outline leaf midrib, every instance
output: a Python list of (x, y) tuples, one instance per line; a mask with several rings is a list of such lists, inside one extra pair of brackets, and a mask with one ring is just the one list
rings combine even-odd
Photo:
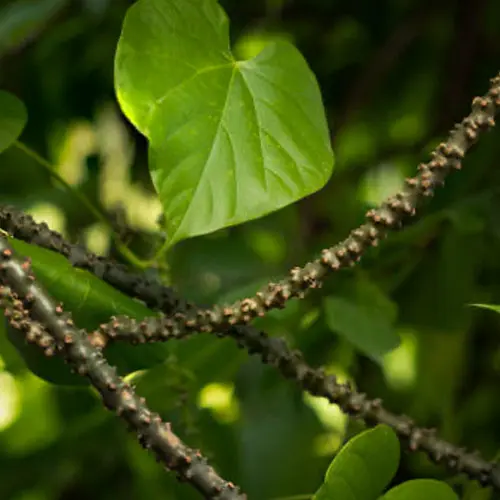
[(148, 115), (146, 119), (145, 131), (145, 135), (151, 140), (149, 127), (151, 122), (153, 121), (154, 115), (157, 110), (162, 103), (173, 93), (187, 84), (198, 76), (212, 71), (216, 71), (222, 69), (226, 69), (235, 66), (235, 62), (236, 61), (232, 60), (228, 63), (205, 67), (197, 70), (192, 73), (189, 77), (184, 79), (175, 86), (171, 88), (162, 96), (155, 99), (154, 104), (150, 109)]
[[(215, 128), (215, 132), (211, 144), (211, 148), (206, 156), (200, 177), (198, 179), (192, 198), (194, 201), (208, 169), (207, 164), (214, 150), (216, 139), (221, 129), (221, 124), (226, 111), (228, 102), (235, 76), (237, 72), (237, 65), (233, 63), (231, 66), (233, 67), (230, 79), (227, 88), (225, 100), (220, 115), (219, 120)], [(188, 216), (195, 203), (190, 203), (182, 218), (180, 223), (177, 228), (176, 232), (171, 237), (171, 242), (176, 241), (175, 237), (181, 230), (184, 222)], [(225, 65), (217, 68), (217, 69), (226, 68), (229, 66)]]

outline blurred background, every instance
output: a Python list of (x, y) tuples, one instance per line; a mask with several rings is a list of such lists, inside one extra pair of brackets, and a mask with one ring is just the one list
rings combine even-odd
[[(335, 243), (361, 222), (367, 209), (398, 189), (454, 124), (469, 112), (472, 96), (483, 94), (500, 67), (500, 2), (496, 0), (393, 0), (342, 2), (331, 0), (221, 0), (231, 22), (231, 37), (243, 52), (271, 37), (286, 37), (301, 50), (320, 83), (336, 157), (334, 174), (324, 189), (294, 205), (259, 220), (178, 244), (168, 256), (174, 285), (186, 298), (208, 304), (242, 297), (312, 258), (321, 249)], [(500, 315), (469, 304), (500, 302), (500, 129), (487, 134), (467, 157), (462, 172), (453, 175), (410, 226), (369, 252), (357, 268), (340, 272), (319, 290), (260, 321), (257, 325), (301, 349), (312, 366), (323, 366), (371, 397), (381, 397), (393, 412), (410, 414), (422, 426), (437, 426), (441, 436), (493, 458), (499, 449)], [(129, 0), (1, 0), (0, 5), (0, 88), (13, 92), (26, 104), (30, 120), (20, 140), (51, 162), (59, 174), (111, 217), (118, 227), (128, 226), (122, 237), (142, 258), (149, 258), (163, 237), (157, 223), (161, 208), (151, 184), (147, 164), (147, 143), (122, 116), (113, 93), (113, 57)], [(251, 499), (306, 498), (318, 489), (327, 466), (345, 438), (362, 429), (324, 401), (304, 394), (275, 371), (237, 349), (232, 341), (202, 336), (172, 345), (166, 361), (144, 372), (129, 375), (153, 408), (173, 423), (175, 431), (193, 447), (201, 448), (225, 478), (241, 485)], [(88, 388), (56, 386), (32, 374), (4, 333), (0, 331), (0, 498), (5, 500), (128, 499), (197, 499), (198, 495), (163, 471)], [(96, 252), (120, 258), (107, 229), (28, 155), (13, 147), (0, 155), (0, 200), (24, 210)], [(493, 493), (433, 465), (422, 454), (404, 454), (395, 482), (422, 476), (446, 479), (464, 499), (494, 499)], [(384, 349), (370, 341), (379, 330), (399, 335), (399, 345)]]

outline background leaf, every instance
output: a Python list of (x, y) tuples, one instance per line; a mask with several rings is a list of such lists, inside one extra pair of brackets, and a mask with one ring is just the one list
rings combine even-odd
[(342, 448), (329, 467), (326, 474), (324, 483), (312, 500), (330, 500), (337, 498), (344, 500), (373, 500), (383, 491), (396, 472), (399, 464), (400, 452), (400, 446), (399, 441), (392, 429), (384, 425), (379, 425), (374, 428), (363, 432), (354, 437)]
[(447, 484), (442, 481), (431, 479), (417, 479), (405, 482), (393, 488), (382, 497), (381, 500), (419, 500), (423, 499), (430, 500), (458, 500), (458, 496), (454, 492)]
[(334, 166), (325, 116), (317, 81), (298, 50), (288, 42), (280, 41), (267, 46), (253, 59), (237, 62), (230, 51), (227, 17), (215, 1), (138, 1), (127, 13), (115, 58), (115, 83), (118, 99), (124, 113), (150, 141), (150, 168), (154, 184), (163, 204), (169, 241), (171, 245), (177, 241), (257, 218), (287, 205), (320, 189), (327, 181)]
[(23, 103), (15, 96), (7, 92), (0, 90), (0, 153), (12, 145), (12, 144), (20, 135), (27, 121), (27, 112)]
[(399, 344), (400, 340), (394, 325), (394, 318), (389, 310), (378, 307), (374, 303), (358, 302), (350, 298), (331, 296), (324, 299), (325, 321), (329, 328), (334, 332), (344, 337), (363, 353), (375, 361), (380, 363), (384, 354), (396, 348)]

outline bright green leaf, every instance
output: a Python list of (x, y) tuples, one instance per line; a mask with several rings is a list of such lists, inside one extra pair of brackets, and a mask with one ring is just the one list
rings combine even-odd
[(227, 17), (215, 0), (140, 0), (128, 9), (115, 58), (115, 86), (119, 102), (125, 114), (150, 141), (150, 167), (153, 181), (164, 208), (170, 245), (180, 240), (257, 218), (287, 205), (320, 189), (328, 179), (334, 166), (327, 124), (316, 79), (298, 50), (286, 41), (272, 42), (251, 60), (236, 61), (229, 47), (229, 29)]
[(371, 307), (364, 303), (358, 303), (347, 298), (330, 296), (324, 300), (325, 320), (329, 328), (334, 332), (343, 336), (362, 352), (378, 363), (382, 361), (383, 355), (397, 347), (400, 341), (394, 326), (392, 313), (378, 307)]
[(20, 135), (27, 121), (27, 112), (23, 103), (15, 96), (7, 92), (0, 90), (0, 153), (12, 145), (12, 144)]
[(458, 496), (454, 492), (451, 487), (444, 482), (432, 479), (417, 479), (405, 482), (389, 490), (380, 500), (458, 500)]
[(383, 425), (379, 425), (373, 429), (367, 430), (352, 438), (341, 450), (331, 463), (327, 471), (323, 485), (313, 498), (313, 500), (331, 500), (335, 499), (350, 500), (374, 500), (381, 494), (396, 472), (399, 464), (400, 454), (400, 446), (398, 438), (390, 427)]
[(471, 306), (481, 308), (490, 310), (500, 313), (500, 307), (499, 305), (485, 304), (470, 304)]
[[(110, 316), (124, 314), (139, 319), (154, 315), (152, 311), (137, 301), (124, 295), (87, 271), (75, 268), (62, 256), (54, 252), (14, 239), (8, 239), (11, 245), (19, 255), (28, 256), (32, 259), (32, 264), (35, 275), (53, 298), (62, 302), (65, 309), (72, 314), (77, 326), (91, 331), (101, 323), (109, 321)], [(37, 346), (26, 344), (20, 333), (16, 330), (9, 329), (8, 334), (9, 338), (20, 351), (30, 369), (39, 376), (53, 383), (66, 384), (76, 384), (83, 383), (84, 379), (70, 373), (69, 367), (65, 365), (59, 357), (46, 358)], [(106, 356), (111, 363), (116, 366), (123, 375), (164, 361), (168, 351), (168, 344), (155, 344), (136, 346), (120, 342), (110, 345), (106, 350)]]

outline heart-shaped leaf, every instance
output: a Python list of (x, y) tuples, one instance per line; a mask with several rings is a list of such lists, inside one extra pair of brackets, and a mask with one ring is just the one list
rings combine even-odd
[(317, 82), (302, 56), (294, 46), (284, 41), (270, 43), (254, 58), (241, 61), (235, 59), (230, 49), (227, 17), (215, 0), (139, 0), (127, 12), (115, 59), (115, 85), (119, 103), (125, 114), (150, 143), (150, 168), (154, 184), (164, 207), (169, 244), (263, 216), (316, 191), (324, 185), (332, 172), (333, 158), (325, 115)]
[(444, 482), (432, 479), (417, 479), (405, 482), (389, 490), (380, 500), (458, 500), (458, 496), (454, 492), (451, 487)]
[[(101, 323), (109, 321), (110, 316), (124, 314), (139, 319), (154, 315), (152, 311), (139, 302), (124, 295), (87, 271), (75, 268), (62, 256), (54, 252), (9, 237), (10, 243), (19, 256), (30, 256), (35, 276), (54, 299), (62, 302), (65, 309), (72, 314), (77, 326), (91, 331)], [(9, 329), (8, 335), (12, 342), (20, 351), (30, 369), (40, 377), (54, 383), (71, 385), (83, 383), (84, 379), (71, 373), (69, 369), (58, 357), (46, 358), (37, 346), (27, 344), (19, 331)], [(109, 346), (106, 350), (106, 357), (123, 375), (165, 361), (169, 350), (168, 343), (134, 346), (120, 342)]]
[(15, 96), (7, 92), (0, 90), (0, 153), (12, 145), (20, 135), (27, 121), (27, 112), (23, 103)]
[(379, 425), (373, 429), (367, 430), (352, 438), (340, 451), (330, 465), (325, 476), (324, 483), (312, 500), (331, 500), (335, 499), (350, 500), (373, 500), (381, 494), (396, 472), (399, 464), (400, 454), (400, 446), (399, 441), (393, 430), (385, 425)]

